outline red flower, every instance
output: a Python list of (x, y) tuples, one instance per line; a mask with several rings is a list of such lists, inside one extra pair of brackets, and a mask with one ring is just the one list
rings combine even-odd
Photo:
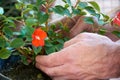
[(44, 40), (47, 36), (46, 32), (44, 31), (40, 28), (39, 28), (35, 30), (32, 35), (32, 45), (36, 47), (40, 46), (44, 46)]
[(118, 11), (117, 16), (120, 20), (120, 12), (119, 13)]
[(118, 26), (120, 26), (120, 19), (116, 18), (114, 18), (113, 21), (113, 23), (117, 25)]
[(118, 14), (114, 17), (112, 22), (117, 25), (120, 26), (120, 12), (118, 12)]

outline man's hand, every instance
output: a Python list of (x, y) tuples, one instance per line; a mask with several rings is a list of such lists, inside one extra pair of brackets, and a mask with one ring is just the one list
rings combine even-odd
[(77, 36), (69, 41), (66, 42), (63, 49), (61, 51), (53, 53), (49, 55), (45, 56), (37, 56), (36, 59), (36, 67), (40, 69), (53, 78), (53, 80), (93, 80), (106, 79), (114, 77), (116, 77), (120, 76), (120, 55), (119, 51), (117, 51), (118, 53), (114, 53), (116, 50), (118, 46), (119, 48), (118, 44), (112, 41), (108, 38), (107, 37), (92, 33), (82, 33)]

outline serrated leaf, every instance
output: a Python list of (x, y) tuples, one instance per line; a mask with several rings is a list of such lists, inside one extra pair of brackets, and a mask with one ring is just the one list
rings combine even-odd
[(62, 49), (63, 48), (63, 44), (58, 44), (56, 45), (55, 46), (56, 50), (58, 51)]
[(99, 12), (100, 12), (100, 8), (98, 4), (94, 1), (90, 1), (89, 3)]
[(23, 30), (22, 28), (22, 33), (24, 37), (25, 34), (26, 40), (27, 41), (31, 41), (32, 40), (32, 36), (34, 29), (33, 27), (25, 26)]
[(49, 17), (50, 16), (46, 13), (42, 12), (38, 12), (38, 19), (41, 24), (47, 21)]
[(8, 27), (4, 27), (3, 30), (3, 31), (6, 35), (11, 37), (13, 34), (12, 30)]
[(48, 54), (52, 53), (56, 51), (56, 49), (53, 45), (52, 47), (45, 47), (45, 51), (47, 55)]
[(33, 18), (27, 18), (25, 22), (27, 26), (31, 27), (37, 23), (37, 20)]
[(45, 46), (48, 47), (52, 47), (53, 45), (51, 42), (46, 40), (45, 42)]
[(80, 2), (78, 6), (81, 8), (83, 8), (83, 9), (88, 6), (87, 2)]
[(84, 21), (89, 24), (94, 24), (94, 21), (92, 17), (87, 17), (83, 19), (85, 20)]
[(35, 54), (36, 56), (39, 52), (40, 54), (40, 52), (42, 49), (42, 47), (36, 47), (32, 46)]
[(4, 47), (6, 43), (6, 40), (2, 37), (0, 37), (0, 47)]
[(62, 44), (64, 44), (64, 40), (62, 39), (57, 39), (56, 41)]
[(2, 59), (6, 59), (10, 57), (11, 53), (10, 51), (4, 48), (3, 48), (1, 49), (0, 50), (0, 58)]
[(77, 9), (76, 10), (73, 6), (72, 9), (72, 13), (76, 15), (77, 15), (81, 13), (81, 10)]
[(96, 15), (96, 12), (93, 7), (89, 6), (88, 6), (84, 8), (87, 10), (85, 11), (87, 11), (92, 15)]
[(70, 17), (71, 17), (71, 15), (70, 11), (66, 8), (65, 8), (60, 5), (58, 5), (53, 8), (52, 9), (54, 12), (60, 15), (66, 15)]
[(11, 43), (10, 46), (14, 48), (18, 48), (24, 45), (24, 41), (20, 38), (18, 38), (14, 39)]
[(0, 15), (3, 15), (4, 14), (4, 10), (1, 6), (0, 8)]

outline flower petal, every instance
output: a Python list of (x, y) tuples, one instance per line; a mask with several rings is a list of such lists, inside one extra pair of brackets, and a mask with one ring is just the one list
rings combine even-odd
[(39, 44), (39, 40), (35, 39), (32, 40), (32, 45), (36, 47), (40, 46), (39, 45), (38, 42)]
[(35, 30), (32, 36), (34, 39), (34, 35), (37, 36), (38, 36), (42, 39), (45, 39), (47, 36), (46, 32), (44, 31), (40, 28), (39, 28)]
[(44, 46), (44, 40), (39, 40), (39, 43), (38, 41), (39, 46)]
[(119, 26), (120, 26), (120, 19), (116, 18), (114, 18), (113, 21), (113, 23)]
[(39, 28), (35, 30), (32, 35), (33, 41), (32, 39), (32, 44), (36, 47), (40, 46), (44, 46), (44, 40), (47, 36), (46, 32), (44, 31), (40, 28)]
[(119, 18), (120, 20), (120, 12), (117, 13), (117, 18)]
[(40, 36), (41, 39), (45, 39), (47, 36), (46, 32), (42, 31), (39, 33), (41, 33)]

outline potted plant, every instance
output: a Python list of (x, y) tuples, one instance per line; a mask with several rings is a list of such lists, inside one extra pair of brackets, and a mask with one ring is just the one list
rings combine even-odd
[[(75, 6), (73, 6), (71, 1), (69, 0), (62, 0), (64, 3), (63, 7), (62, 5), (50, 6), (54, 4), (54, 0), (36, 0), (36, 2), (32, 2), (28, 0), (16, 0), (18, 1), (15, 5), (17, 9), (21, 12), (20, 16), (14, 17), (9, 16), (9, 17), (4, 15), (4, 10), (1, 6), (0, 9), (0, 40), (0, 58), (5, 61), (9, 59), (8, 63), (4, 65), (4, 69), (0, 72), (4, 75), (1, 75), (2, 77), (7, 76), (11, 79), (14, 80), (22, 80), (20, 79), (29, 80), (51, 80), (48, 76), (34, 67), (35, 61), (35, 57), (38, 55), (47, 55), (53, 52), (60, 51), (63, 47), (64, 42), (69, 39), (68, 36), (63, 35), (69, 33), (69, 28), (65, 23), (69, 23), (69, 19), (73, 18), (75, 16), (85, 16), (84, 21), (89, 24), (93, 25), (94, 23), (93, 17), (95, 17), (96, 18), (99, 25), (103, 25), (107, 23), (111, 20), (108, 16), (100, 12), (100, 8), (98, 4), (97, 3), (93, 1), (87, 2), (83, 2), (79, 0), (76, 2)], [(49, 16), (53, 13), (55, 13), (63, 16), (67, 16), (66, 21), (64, 24), (63, 22), (51, 23), (50, 22), (51, 17)], [(98, 27), (98, 31), (103, 34), (105, 31)], [(14, 60), (10, 61), (12, 58)]]

